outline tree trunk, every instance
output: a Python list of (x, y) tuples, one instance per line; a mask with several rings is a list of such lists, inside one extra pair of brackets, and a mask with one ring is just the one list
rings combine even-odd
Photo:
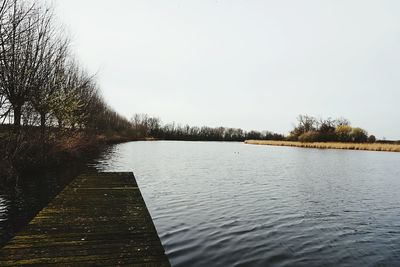
[(43, 137), (45, 133), (46, 121), (46, 115), (45, 113), (41, 113), (40, 116), (40, 124), (42, 136)]
[(20, 106), (15, 106), (13, 107), (14, 115), (14, 128), (15, 130), (19, 130), (19, 129), (21, 125), (21, 121), (22, 107)]
[(41, 139), (41, 162), (43, 165), (46, 161), (46, 138), (45, 134), (46, 126), (46, 113), (42, 112), (40, 112), (40, 121)]
[(63, 127), (63, 121), (61, 119), (57, 119), (59, 129), (61, 130)]

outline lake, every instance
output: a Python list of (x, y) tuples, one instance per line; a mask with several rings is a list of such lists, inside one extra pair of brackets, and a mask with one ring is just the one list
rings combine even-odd
[(395, 266), (400, 264), (400, 153), (307, 149), (299, 148), (246, 145), (242, 143), (202, 142), (177, 142), (160, 141), (156, 142), (135, 142), (116, 145), (105, 153), (93, 166), (102, 171), (133, 171), (135, 175), (172, 266)]

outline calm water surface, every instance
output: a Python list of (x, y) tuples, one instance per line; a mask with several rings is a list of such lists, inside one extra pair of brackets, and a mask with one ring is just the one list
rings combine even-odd
[(400, 266), (400, 153), (368, 152), (333, 150), (320, 150), (296, 148), (247, 145), (240, 143), (184, 142), (134, 142), (115, 146), (98, 161), (96, 168), (105, 171), (134, 171), (138, 182), (172, 266)]

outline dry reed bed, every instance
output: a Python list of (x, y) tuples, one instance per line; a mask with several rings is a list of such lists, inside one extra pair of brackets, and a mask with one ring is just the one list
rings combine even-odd
[(358, 150), (377, 151), (396, 152), (400, 152), (400, 145), (392, 144), (370, 143), (350, 143), (328, 142), (324, 143), (322, 142), (306, 143), (290, 141), (279, 141), (257, 140), (246, 140), (245, 143), (248, 144), (259, 145), (282, 146), (299, 147), (306, 148), (329, 149), (337, 149)]

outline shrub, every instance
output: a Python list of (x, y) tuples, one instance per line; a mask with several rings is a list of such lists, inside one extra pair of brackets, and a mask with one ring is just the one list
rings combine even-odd
[(338, 141), (343, 142), (347, 142), (351, 141), (351, 133), (353, 129), (350, 126), (346, 125), (339, 125), (335, 130), (336, 137)]
[(362, 143), (367, 142), (368, 140), (368, 132), (361, 128), (353, 128), (350, 134), (351, 138), (353, 142)]
[(299, 136), (291, 133), (291, 134), (286, 137), (285, 140), (288, 141), (297, 141), (299, 140)]
[(330, 132), (326, 132), (320, 133), (320, 135), (318, 141), (321, 142), (333, 142), (337, 140), (337, 139), (336, 135), (334, 131), (328, 131)]
[(301, 142), (318, 142), (320, 140), (321, 136), (321, 134), (319, 132), (315, 131), (309, 131), (299, 136), (298, 140)]
[(374, 135), (370, 135), (368, 138), (368, 142), (371, 143), (375, 143), (376, 141), (376, 137)]

